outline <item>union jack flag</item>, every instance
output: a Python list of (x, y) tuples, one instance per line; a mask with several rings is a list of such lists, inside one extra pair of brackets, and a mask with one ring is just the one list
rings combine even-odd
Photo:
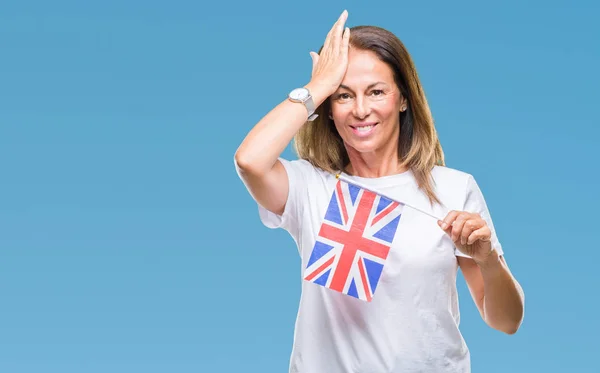
[(400, 221), (404, 205), (373, 192), (338, 179), (323, 220), (304, 274), (305, 280), (368, 302), (372, 300)]

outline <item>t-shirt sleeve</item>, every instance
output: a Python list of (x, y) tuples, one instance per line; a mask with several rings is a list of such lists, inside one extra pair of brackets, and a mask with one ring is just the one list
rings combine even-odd
[[(303, 206), (301, 202), (301, 192), (306, 185), (307, 175), (307, 162), (300, 160), (296, 160), (290, 161), (280, 157), (278, 159), (285, 168), (289, 184), (287, 201), (283, 213), (279, 215), (268, 210), (261, 205), (257, 203), (259, 216), (261, 223), (270, 229), (281, 228), (289, 232), (293, 238), (297, 238), (299, 233), (302, 210)], [(239, 168), (236, 163), (236, 169), (242, 181)]]
[(283, 213), (279, 215), (270, 211), (258, 204), (258, 211), (261, 222), (267, 227), (272, 229), (281, 228), (287, 231), (294, 236), (299, 228), (299, 224), (301, 213), (302, 204), (300, 202), (300, 190), (306, 178), (302, 174), (302, 168), (299, 161), (289, 161), (280, 157), (279, 160), (285, 168), (289, 184), (287, 201)]
[[(466, 196), (463, 208), (463, 211), (474, 213), (478, 213), (486, 222), (491, 231), (491, 238), (492, 248), (496, 250), (499, 255), (503, 255), (503, 251), (502, 246), (497, 236), (489, 210), (482, 192), (473, 176), (469, 175), (468, 177), (466, 191)], [(455, 255), (466, 257), (470, 257), (462, 253), (459, 250), (455, 248)]]

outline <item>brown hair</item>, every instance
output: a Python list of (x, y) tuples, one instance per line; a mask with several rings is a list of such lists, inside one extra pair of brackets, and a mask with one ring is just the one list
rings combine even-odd
[[(414, 174), (419, 187), (427, 196), (431, 204), (435, 202), (440, 203), (432, 187), (431, 171), (435, 165), (445, 166), (444, 156), (431, 113), (412, 58), (401, 41), (392, 33), (382, 28), (374, 26), (357, 26), (350, 29), (350, 47), (374, 52), (378, 58), (392, 69), (396, 83), (401, 93), (407, 99), (407, 110), (400, 113), (400, 126), (398, 155), (402, 166), (410, 169)], [(337, 131), (333, 122), (329, 117), (330, 103), (327, 99), (316, 111), (319, 115), (313, 122), (309, 122), (300, 129), (294, 138), (294, 147), (299, 158), (305, 159), (315, 166), (332, 173), (344, 170), (349, 163), (349, 159), (341, 137)]]

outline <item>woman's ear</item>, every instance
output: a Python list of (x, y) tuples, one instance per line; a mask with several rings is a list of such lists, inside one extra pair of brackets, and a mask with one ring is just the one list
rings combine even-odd
[(405, 112), (407, 110), (408, 104), (407, 100), (403, 95), (400, 100), (400, 112)]

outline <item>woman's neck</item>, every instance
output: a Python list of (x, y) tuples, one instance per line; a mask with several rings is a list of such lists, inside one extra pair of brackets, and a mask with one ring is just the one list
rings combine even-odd
[(387, 176), (402, 173), (409, 169), (406, 167), (401, 167), (396, 151), (390, 154), (364, 153), (352, 152), (351, 150), (348, 154), (350, 162), (344, 171), (351, 175), (368, 178), (374, 178)]

